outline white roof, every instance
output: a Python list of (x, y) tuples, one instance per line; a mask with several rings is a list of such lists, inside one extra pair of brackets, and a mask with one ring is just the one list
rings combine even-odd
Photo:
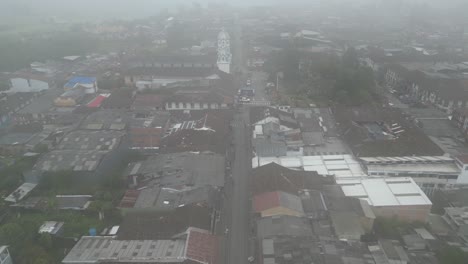
[(357, 180), (341, 179), (337, 179), (337, 184), (341, 185), (341, 187), (346, 196), (360, 198), (368, 201), (370, 205), (377, 206), (415, 205), (431, 205), (432, 203), (424, 193), (414, 181), (412, 178), (407, 177), (403, 178), (365, 178)]
[(81, 57), (82, 56), (67, 56), (63, 57), (65, 60), (73, 61)]
[(427, 229), (423, 228), (418, 228), (414, 229), (416, 233), (418, 233), (423, 239), (428, 240), (435, 240), (435, 238)]
[(432, 162), (436, 163), (439, 162), (452, 162), (455, 160), (451, 158), (446, 156), (403, 156), (401, 157), (360, 157), (360, 161), (361, 160), (365, 163), (383, 163), (381, 164), (390, 163), (428, 163)]
[(121, 226), (113, 226), (109, 232), (109, 235), (116, 235), (120, 227)]
[(433, 164), (424, 164), (419, 163), (415, 164), (393, 164), (389, 165), (373, 164), (367, 164), (368, 171), (369, 173), (374, 172), (380, 172), (411, 173), (418, 174), (422, 173), (437, 174), (452, 174), (457, 175), (460, 173), (460, 169), (455, 163), (449, 164), (445, 163)]
[(24, 183), (19, 187), (12, 193), (4, 199), (5, 201), (10, 202), (16, 202), (20, 201), (30, 192), (38, 185), (34, 183)]
[(332, 175), (338, 179), (347, 178), (359, 178), (368, 176), (363, 170), (358, 160), (357, 160), (351, 155), (324, 155), (322, 156), (315, 156), (273, 157), (254, 157), (252, 161), (253, 168), (259, 167), (271, 163), (276, 163), (284, 167), (291, 169), (298, 169), (306, 171), (314, 171), (321, 175), (327, 176)]

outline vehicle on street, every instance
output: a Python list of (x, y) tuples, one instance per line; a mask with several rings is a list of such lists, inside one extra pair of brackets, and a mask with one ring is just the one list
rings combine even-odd
[(251, 102), (251, 98), (247, 97), (240, 97), (239, 102), (244, 103), (246, 103)]

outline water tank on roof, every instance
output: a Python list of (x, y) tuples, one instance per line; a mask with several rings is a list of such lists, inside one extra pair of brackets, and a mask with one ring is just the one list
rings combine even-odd
[(97, 235), (97, 231), (96, 228), (90, 228), (89, 231), (89, 235), (92, 236), (96, 236)]

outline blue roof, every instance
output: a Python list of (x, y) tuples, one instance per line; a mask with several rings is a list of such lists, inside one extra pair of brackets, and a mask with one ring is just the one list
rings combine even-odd
[(94, 77), (88, 77), (78, 76), (80, 77), (75, 77), (69, 80), (65, 85), (65, 87), (69, 87), (72, 88), (77, 84), (92, 84), (96, 82), (96, 78)]

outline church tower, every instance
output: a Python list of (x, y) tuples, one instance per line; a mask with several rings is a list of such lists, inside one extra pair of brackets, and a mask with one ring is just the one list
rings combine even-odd
[(224, 72), (229, 73), (230, 73), (230, 69), (232, 58), (232, 56), (230, 48), (230, 37), (228, 33), (223, 29), (218, 35), (218, 39), (217, 56), (218, 54), (217, 63), (218, 69)]

